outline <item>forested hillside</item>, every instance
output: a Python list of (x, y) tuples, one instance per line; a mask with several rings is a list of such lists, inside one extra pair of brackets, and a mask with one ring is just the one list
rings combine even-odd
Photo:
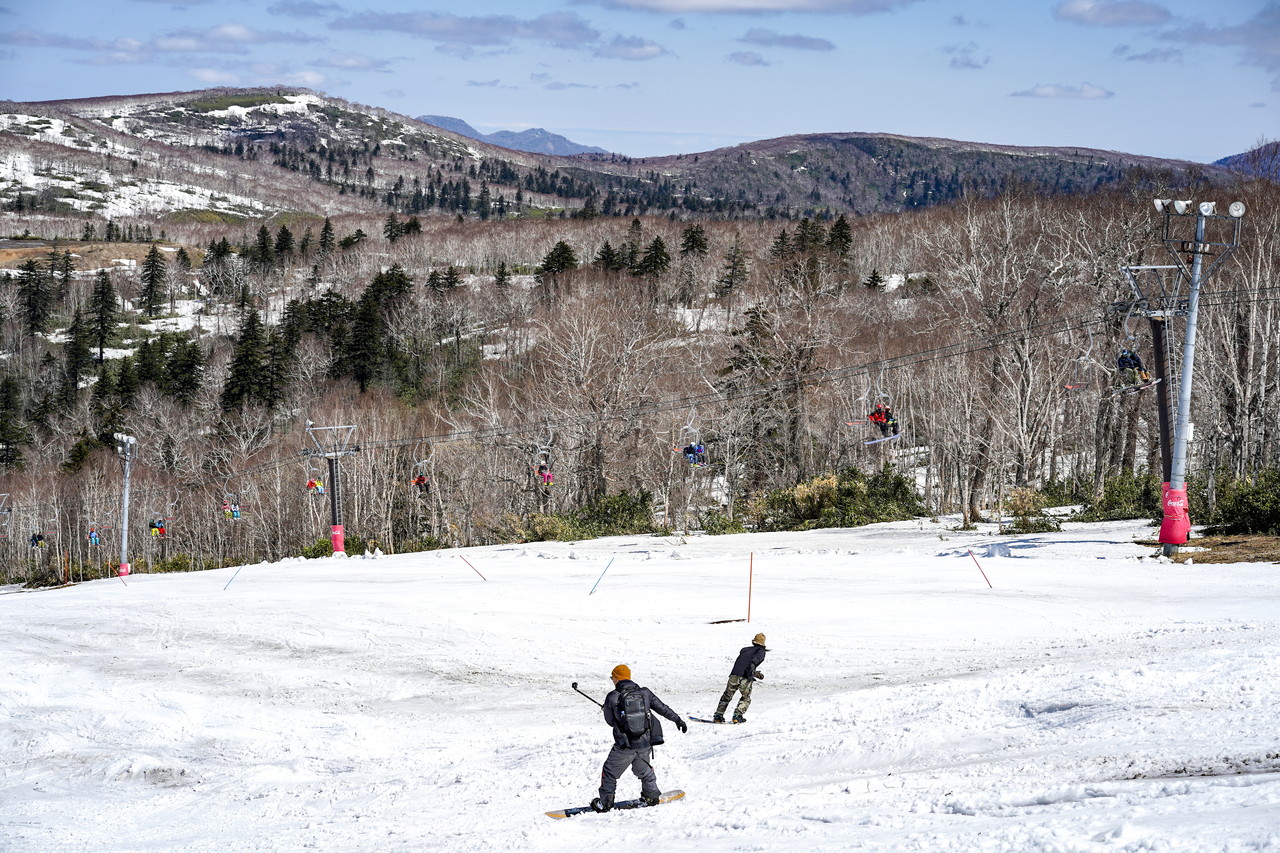
[[(208, 179), (250, 190), (276, 172), (296, 177), (273, 186), (279, 210), (138, 211), (117, 217), (88, 205), (0, 211), (0, 282), (0, 561), (8, 580), (52, 581), (108, 572), (119, 556), (121, 475), (112, 434), (137, 436), (130, 537), (136, 567), (155, 570), (198, 568), (328, 551), (329, 496), (307, 491), (308, 480), (330, 478), (304, 427), (353, 426), (353, 453), (340, 459), (342, 504), (351, 547), (391, 550), (641, 531), (771, 529), (858, 523), (914, 513), (961, 513), (965, 522), (1009, 510), (1033, 527), (1044, 503), (1086, 503), (1094, 517), (1155, 514), (1159, 495), (1153, 394), (1115, 394), (1115, 352), (1127, 342), (1151, 358), (1146, 322), (1108, 309), (1132, 297), (1120, 266), (1168, 263), (1150, 197), (1170, 194), (1154, 172), (1127, 186), (1062, 196), (1011, 183), (994, 199), (977, 189), (951, 202), (899, 213), (733, 218), (705, 216), (481, 215), (434, 206), (411, 214), (360, 187), (358, 147), (347, 147), (355, 183), (332, 187), (305, 162), (314, 152), (267, 140), (230, 153), (208, 151)], [(1193, 518), (1266, 526), (1250, 490), (1275, 488), (1280, 426), (1280, 310), (1276, 297), (1280, 190), (1264, 178), (1212, 184), (1203, 174), (1185, 196), (1247, 203), (1241, 248), (1216, 269), (1202, 301), (1193, 416)], [(203, 161), (167, 163), (173, 149), (158, 141), (128, 142), (139, 171), (192, 173)], [(878, 401), (893, 404), (902, 437), (874, 446), (866, 415)], [(693, 468), (677, 450), (690, 442), (705, 444), (708, 465)], [(247, 153), (256, 144), (287, 161), (298, 152), (298, 172)], [(120, 131), (85, 157), (119, 160)], [(198, 128), (201, 114), (187, 104), (173, 125)], [(1182, 324), (1176, 321), (1170, 354), (1176, 374)]]
[[(356, 546), (368, 539), (388, 550), (569, 535), (624, 517), (633, 526), (672, 529), (848, 522), (840, 495), (891, 495), (894, 482), (865, 480), (886, 466), (918, 482), (928, 511), (982, 514), (1025, 487), (1065, 500), (1141, 502), (1144, 473), (1157, 469), (1152, 397), (1110, 394), (1121, 321), (1104, 310), (1126, 294), (1120, 264), (1163, 262), (1148, 199), (1117, 193), (1069, 199), (1012, 194), (903, 215), (786, 222), (676, 222), (665, 218), (472, 221), (358, 217), (229, 231), (219, 224), (169, 223), (165, 244), (70, 240), (82, 221), (8, 216), (3, 227), (63, 238), (38, 247), (5, 249), (0, 437), (7, 508), (4, 562), (10, 574), (104, 565), (112, 559), (122, 479), (110, 436), (123, 431), (139, 438), (133, 540), (145, 566), (202, 566), (324, 550), (327, 500), (303, 488), (324, 466), (306, 458), (304, 424), (353, 425), (360, 451), (341, 460), (346, 521)], [(1215, 275), (1202, 308), (1193, 472), (1225, 479), (1200, 494), (1221, 499), (1224, 484), (1277, 463), (1277, 190), (1257, 182), (1231, 188), (1250, 208), (1243, 247)], [(904, 430), (901, 440), (867, 447), (870, 428), (855, 423), (880, 398), (891, 400)], [(710, 465), (693, 469), (674, 450), (695, 437), (707, 446)], [(554, 485), (543, 486), (530, 470), (545, 452), (553, 462)], [(165, 538), (145, 535), (150, 517), (168, 519)], [(228, 497), (244, 509), (235, 521), (220, 510)], [(431, 478), (428, 491), (409, 486), (419, 472)], [(98, 526), (104, 545), (87, 545), (89, 527)], [(1130, 325), (1141, 346), (1150, 346), (1143, 325)], [(36, 531), (51, 547), (28, 547)]]

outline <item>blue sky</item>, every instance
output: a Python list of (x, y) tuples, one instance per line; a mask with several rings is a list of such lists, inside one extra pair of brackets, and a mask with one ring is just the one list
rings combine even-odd
[(1205, 162), (1250, 149), (1262, 138), (1280, 138), (1280, 0), (650, 0), (165, 0), (0, 0), (0, 97), (22, 101), (196, 89), (212, 86), (300, 85), (409, 115), (434, 114), (460, 117), (483, 131), (542, 126), (578, 141), (637, 156), (701, 151), (745, 141), (808, 132), (870, 131), (1022, 145), (1083, 146)]

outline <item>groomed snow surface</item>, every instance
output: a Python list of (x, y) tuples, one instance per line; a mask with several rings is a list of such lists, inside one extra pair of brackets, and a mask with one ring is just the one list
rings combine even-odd
[[(590, 851), (617, 847), (657, 851), (1255, 851), (1280, 849), (1280, 568), (1273, 564), (1179, 565), (1152, 558), (1144, 523), (1066, 524), (1062, 533), (1017, 537), (952, 531), (945, 520), (771, 535), (617, 538), (351, 559), (298, 560), (186, 575), (140, 575), (39, 592), (0, 589), (5, 642), (0, 659), (0, 849), (7, 851)], [(684, 800), (657, 808), (552, 821), (543, 812), (590, 801), (611, 739), (598, 708), (570, 689), (571, 682), (600, 699), (618, 662), (682, 714), (711, 715), (735, 654), (761, 630), (771, 648), (745, 726), (669, 725), (655, 762), (661, 787), (688, 791)], [(638, 781), (627, 775), (618, 796), (637, 796)], [(745, 617), (751, 573), (751, 622), (712, 623)]]

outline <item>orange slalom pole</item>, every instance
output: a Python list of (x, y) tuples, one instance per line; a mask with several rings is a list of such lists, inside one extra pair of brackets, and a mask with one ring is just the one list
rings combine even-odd
[(478, 574), (481, 578), (487, 582), (487, 578), (482, 574), (463, 556), (459, 555), (460, 559), (461, 559)]
[(971, 549), (967, 549), (971, 557), (977, 566), (984, 579), (988, 584), (989, 588), (993, 588), (991, 583), (985, 574), (985, 572), (980, 565), (977, 560)]

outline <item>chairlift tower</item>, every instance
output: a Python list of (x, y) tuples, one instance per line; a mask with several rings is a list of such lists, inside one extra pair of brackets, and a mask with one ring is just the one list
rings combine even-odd
[(331, 517), (331, 541), (334, 554), (345, 554), (344, 528), (342, 508), (342, 490), (340, 481), (338, 461), (341, 457), (351, 455), (359, 451), (360, 447), (351, 443), (356, 429), (354, 425), (320, 427), (308, 420), (306, 424), (306, 430), (316, 449), (303, 449), (304, 456), (325, 458), (328, 464), (329, 490)]
[[(1162, 505), (1163, 515), (1159, 538), (1166, 556), (1176, 553), (1177, 547), (1187, 541), (1190, 529), (1186, 483), (1188, 447), (1191, 430), (1190, 412), (1199, 298), (1202, 285), (1222, 262), (1239, 246), (1242, 220), (1247, 208), (1241, 201), (1232, 202), (1228, 208), (1229, 215), (1218, 215), (1215, 202), (1194, 202), (1190, 200), (1155, 199), (1156, 212), (1163, 214), (1162, 242), (1174, 260), (1179, 272), (1189, 283), (1185, 312), (1186, 322), (1178, 397), (1168, 478), (1164, 485)], [(1194, 239), (1186, 240), (1187, 223), (1194, 218)]]
[(1188, 299), (1181, 289), (1184, 279), (1177, 265), (1136, 265), (1121, 267), (1134, 295), (1133, 301), (1115, 303), (1109, 308), (1112, 314), (1125, 314), (1127, 318), (1139, 313), (1147, 318), (1151, 326), (1155, 381), (1154, 392), (1156, 396), (1162, 468), (1162, 482), (1167, 484), (1170, 480), (1172, 457), (1172, 427), (1170, 422), (1168, 344), (1167, 328), (1169, 319), (1187, 317)]
[(130, 574), (130, 565), (128, 559), (128, 536), (129, 502), (131, 471), (137, 456), (137, 439), (132, 436), (118, 432), (113, 435), (116, 442), (116, 448), (122, 469), (124, 478), (122, 500), (121, 535), (121, 553), (118, 573), (122, 577)]

